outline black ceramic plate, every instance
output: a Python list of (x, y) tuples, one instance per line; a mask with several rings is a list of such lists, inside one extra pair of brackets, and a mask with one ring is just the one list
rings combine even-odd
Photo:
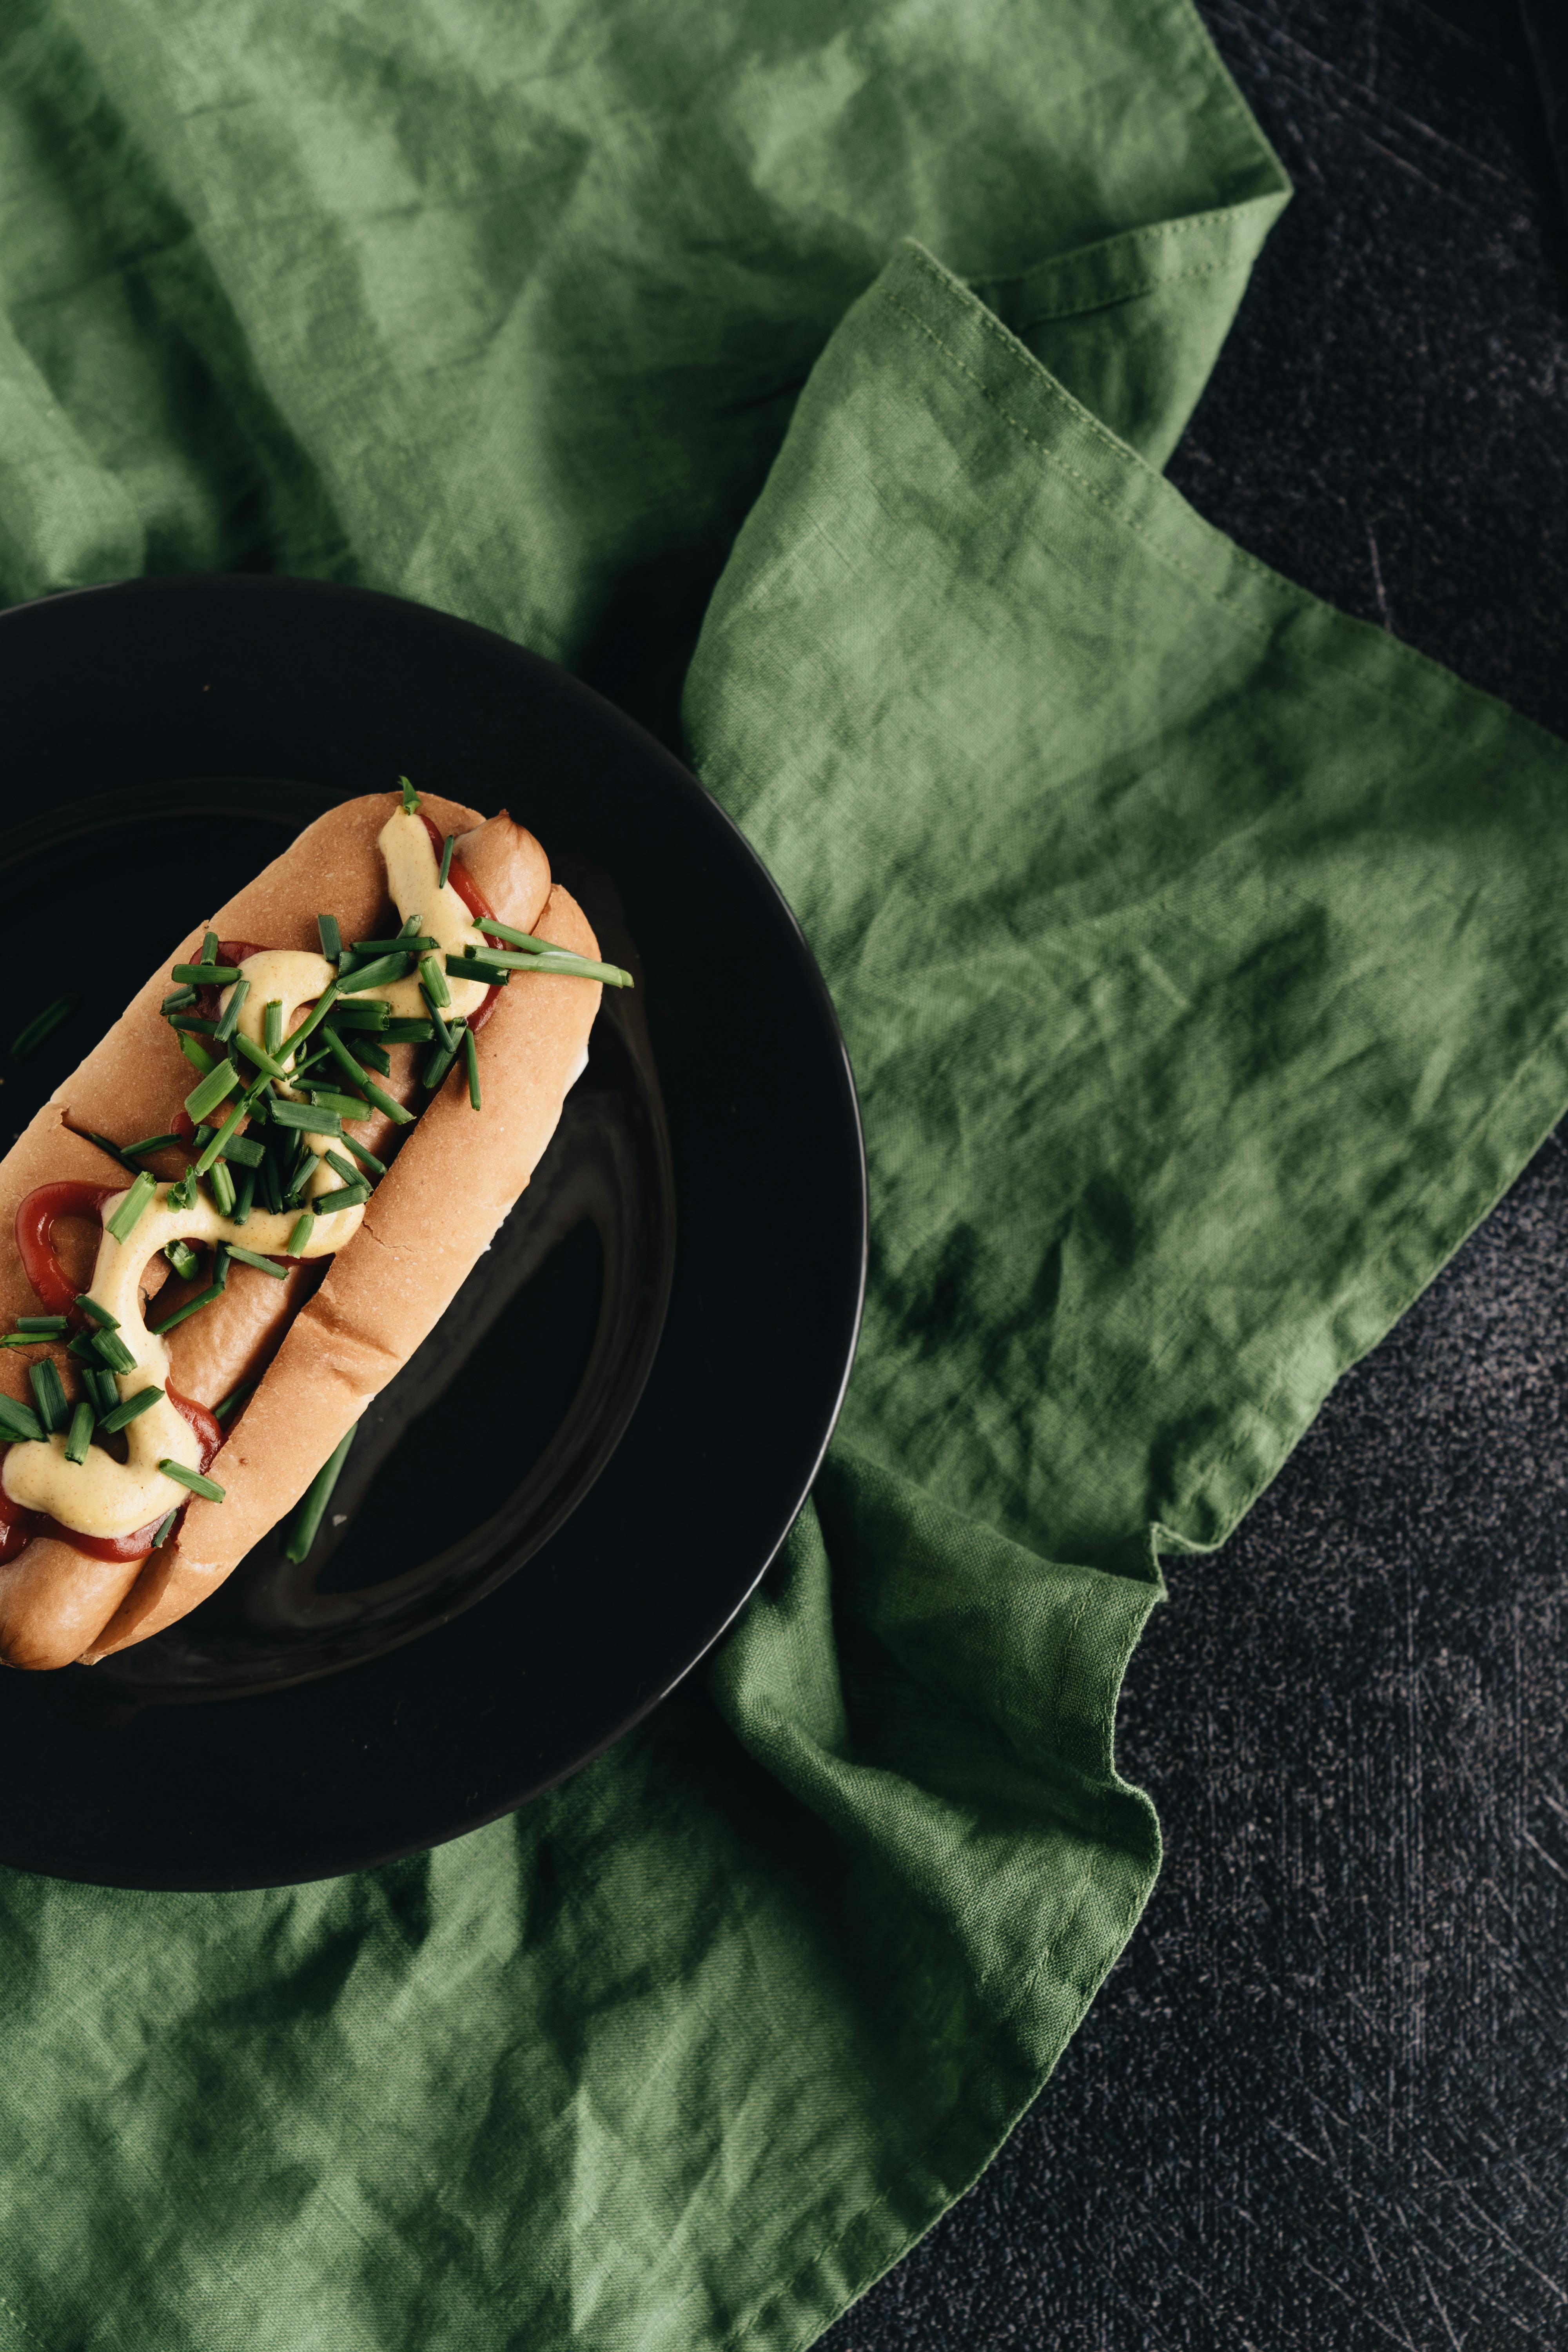
[[(300, 1570), (264, 1544), (215, 1599), (165, 1634), (97, 1668), (0, 1677), (0, 1861), (76, 1879), (146, 1887), (231, 1887), (289, 1882), (364, 1866), (455, 1835), (519, 1804), (616, 1739), (692, 1667), (752, 1591), (807, 1493), (839, 1405), (858, 1330), (865, 1255), (864, 1164), (854, 1091), (826, 989), (785, 905), (745, 842), (691, 776), (628, 719), (550, 665), (481, 630), (398, 600), (310, 583), (218, 577), (94, 589), (0, 614), (0, 687), (11, 787), (0, 851), (0, 902), (12, 974), (40, 969), (63, 932), (93, 938), (110, 899), (126, 969), (137, 979), (327, 804), (410, 775), (421, 785), (529, 822), (639, 989), (605, 1001), (581, 1082), (531, 1188), (443, 1323), (364, 1420), (322, 1536)], [(0, 1064), (0, 1143), (6, 1144), (116, 1014), (115, 983), (86, 978), (76, 1011), (34, 1055)]]

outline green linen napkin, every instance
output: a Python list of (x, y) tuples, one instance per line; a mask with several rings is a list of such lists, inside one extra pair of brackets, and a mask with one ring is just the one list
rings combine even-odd
[(1116, 1691), (1170, 1554), (1221, 1542), (1321, 1402), (1504, 1188), (1568, 1098), (1568, 754), (1393, 641), (1316, 605), (1210, 531), (1156, 474), (1203, 384), (1286, 184), (1183, 0), (672, 5), (477, 0), (19, 0), (0, 24), (0, 595), (138, 572), (241, 564), (352, 576), (468, 614), (574, 664), (672, 730), (683, 678), (689, 751), (791, 893), (836, 992), (864, 1097), (872, 1187), (872, 1275), (861, 1357), (830, 1463), (759, 1598), (704, 1672), (632, 1738), (522, 1816), (381, 1873), (255, 1896), (136, 1896), (0, 1875), (0, 1987), (8, 2063), (0, 2116), (0, 2343), (22, 2352), (661, 2351), (804, 2345), (969, 2182), (1042, 2083), (1136, 1919), (1159, 1859), (1154, 1814), (1111, 1760)]

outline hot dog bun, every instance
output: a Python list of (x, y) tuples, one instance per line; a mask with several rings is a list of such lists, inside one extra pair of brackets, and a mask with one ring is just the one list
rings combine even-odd
[[(457, 1082), (444, 1087), (411, 1130), (368, 1204), (361, 1231), (333, 1260), (293, 1269), (286, 1285), (237, 1265), (224, 1297), (171, 1334), (171, 1386), (207, 1405), (260, 1376), (210, 1470), (226, 1492), (222, 1505), (194, 1498), (174, 1539), (142, 1562), (112, 1567), (42, 1538), (0, 1570), (0, 1658), (22, 1667), (91, 1661), (161, 1630), (204, 1599), (302, 1494), (337, 1443), (433, 1327), (527, 1183), (582, 1066), (601, 989), (593, 980), (524, 975), (501, 993), (475, 1040), (485, 1107), (477, 1115)], [(0, 1237), (31, 1187), (68, 1175), (122, 1186), (125, 1171), (85, 1139), (89, 1129), (123, 1141), (170, 1128), (192, 1080), (159, 1011), (172, 982), (164, 965), (0, 1164)], [(264, 873), (184, 939), (169, 963), (192, 961), (205, 931), (268, 947), (316, 949), (318, 912), (335, 912), (345, 939), (376, 935), (388, 908), (378, 837), (394, 801), (382, 794), (340, 805), (311, 825)], [(502, 920), (591, 958), (599, 952), (590, 925), (566, 892), (552, 887), (545, 853), (523, 827), (426, 793), (421, 802)], [(32, 1313), (37, 1306), (14, 1253), (0, 1246), (0, 1312)], [(385, 1090), (401, 1102), (417, 1097), (413, 1048), (394, 1046)], [(347, 1129), (382, 1157), (397, 1130), (380, 1112)], [(26, 1400), (26, 1361), (5, 1350), (0, 1378), (7, 1393)], [(83, 1282), (91, 1268), (90, 1237), (83, 1227)], [(184, 1164), (176, 1154), (161, 1172), (174, 1178)]]

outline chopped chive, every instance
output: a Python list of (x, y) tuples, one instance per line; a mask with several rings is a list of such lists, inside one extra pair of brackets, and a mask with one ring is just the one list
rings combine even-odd
[(92, 1336), (92, 1346), (110, 1371), (123, 1374), (137, 1369), (137, 1360), (116, 1331), (100, 1330)]
[(357, 1186), (363, 1182), (358, 1171), (352, 1162), (329, 1147), (323, 1156), (326, 1163), (348, 1183)]
[(195, 1207), (197, 1196), (197, 1185), (195, 1176), (188, 1171), (184, 1178), (172, 1186), (166, 1197), (166, 1206), (182, 1213)]
[(107, 1220), (105, 1228), (120, 1244), (124, 1245), (156, 1191), (156, 1179), (144, 1170), (136, 1176), (113, 1214)]
[(420, 797), (406, 776), (400, 776), (398, 781), (402, 794), (403, 813), (413, 814), (418, 812), (420, 804)]
[(338, 998), (339, 983), (333, 981), (323, 992), (304, 1022), (288, 1042), (296, 1057), (300, 1049), (319, 1027)]
[(128, 1160), (133, 1160), (149, 1154), (153, 1151), (180, 1142), (183, 1139), (172, 1132), (143, 1138), (136, 1142), (123, 1147), (121, 1156)]
[(438, 887), (442, 889), (447, 887), (456, 838), (456, 835), (448, 834), (445, 838), (439, 868)]
[(465, 1029), (463, 1044), (467, 1066), (468, 1090), (471, 1108), (476, 1111), (480, 1110), (482, 1102), (476, 1042), (472, 1029)]
[(234, 1064), (226, 1057), (184, 1098), (184, 1108), (193, 1120), (202, 1120), (240, 1085), (239, 1074)]
[(220, 1157), (213, 1164), (208, 1173), (208, 1181), (215, 1203), (221, 1216), (229, 1217), (236, 1204), (237, 1196), (233, 1178), (226, 1160)]
[(321, 914), (317, 919), (321, 954), (328, 961), (338, 962), (342, 952), (341, 931), (337, 919), (331, 915)]
[(157, 1386), (146, 1386), (103, 1415), (101, 1425), (106, 1433), (115, 1433), (162, 1401), (164, 1394), (163, 1388)]
[[(66, 1342), (66, 1351), (79, 1362), (100, 1367), (101, 1361), (92, 1345), (90, 1338), (85, 1334), (78, 1334)], [(6, 1346), (20, 1345), (18, 1341), (9, 1338), (0, 1343)]]
[(455, 1028), (449, 1028), (440, 1009), (426, 992), (422, 992), (430, 1009), (432, 1031), (444, 1051), (454, 1053), (458, 1050), (458, 1039)]
[(10, 1047), (11, 1057), (16, 1060), (23, 1059), (46, 1039), (76, 1008), (81, 1000), (79, 993), (72, 992), (58, 998), (20, 1032)]
[(326, 1034), (333, 1055), (361, 1094), (396, 1124), (411, 1123), (412, 1115), (381, 1088), (364, 1072), (346, 1045), (329, 1031)]
[(336, 1110), (280, 1097), (274, 1102), (272, 1115), (277, 1125), (282, 1128), (337, 1137), (341, 1132), (341, 1116)]
[(82, 1371), (82, 1381), (100, 1415), (114, 1409), (120, 1399), (114, 1376), (100, 1367), (89, 1367)]
[(233, 1041), (243, 1055), (268, 1078), (280, 1081), (287, 1080), (288, 1073), (268, 1050), (240, 1032)]
[(237, 1244), (229, 1244), (226, 1250), (230, 1257), (279, 1280), (287, 1279), (288, 1269), (277, 1264), (270, 1258)]
[(160, 1549), (167, 1540), (175, 1522), (180, 1506), (175, 1507), (169, 1512), (159, 1525), (153, 1538), (153, 1550)]
[(165, 1016), (174, 1012), (195, 1003), (197, 999), (196, 988), (187, 985), (184, 985), (170, 992), (162, 1001), (160, 1011)]
[(312, 1211), (319, 1218), (363, 1204), (369, 1198), (369, 1187), (361, 1179), (351, 1186), (327, 1193), (314, 1196), (311, 1202)]
[(78, 1294), (74, 1302), (86, 1318), (100, 1328), (115, 1331), (121, 1328), (118, 1319), (88, 1294)]
[[(346, 1149), (361, 1164), (377, 1177), (384, 1177), (387, 1172), (386, 1165), (355, 1139), (345, 1133), (342, 1139)], [(336, 1166), (340, 1165), (330, 1150), (326, 1156)]]
[(481, 983), (487, 986), (506, 986), (511, 976), (510, 970), (489, 959), (471, 954), (461, 958), (447, 956), (447, 971), (450, 976)]
[(397, 1043), (429, 1044), (435, 1035), (433, 1020), (403, 1019), (388, 1022), (380, 1033), (384, 1043), (390, 1045)]
[(356, 970), (341, 983), (345, 992), (355, 995), (370, 988), (395, 983), (407, 978), (412, 969), (413, 959), (405, 953), (388, 953)]
[(241, 1227), (247, 1222), (250, 1214), (258, 1181), (258, 1168), (256, 1164), (247, 1164), (243, 1168), (237, 1186), (235, 1206), (229, 1213), (231, 1223)]
[[(215, 1058), (193, 1037), (183, 1033), (177, 1039), (180, 1051), (197, 1071), (204, 1076), (211, 1072), (215, 1066)], [(242, 1045), (246, 1042), (240, 1038), (239, 1042)]]
[(195, 1129), (192, 1139), (193, 1147), (199, 1155), (213, 1139), (217, 1131), (216, 1126), (209, 1122), (205, 1122)]
[(457, 1056), (458, 1042), (455, 1038), (448, 1046), (436, 1046), (427, 1058), (421, 1075), (421, 1085), (426, 1090), (434, 1092), (441, 1087), (449, 1072)]
[(303, 1497), (292, 1530), (284, 1549), (285, 1557), (296, 1565), (302, 1563), (310, 1550), (357, 1431), (357, 1423), (347, 1432), (318, 1474)]
[(37, 1336), (19, 1332), (0, 1336), (0, 1347), (10, 1349), (19, 1349), (45, 1344)]
[(161, 1337), (195, 1314), (211, 1305), (222, 1296), (222, 1286), (213, 1283), (162, 1319), (148, 1326), (153, 1334)]
[(221, 1289), (226, 1287), (229, 1267), (228, 1249), (226, 1244), (221, 1244), (215, 1247), (213, 1259), (212, 1276), (214, 1286)]
[(52, 1433), (64, 1427), (69, 1420), (69, 1410), (58, 1372), (52, 1360), (47, 1359), (29, 1367), (28, 1379), (34, 1395), (38, 1421), (46, 1432)]
[(301, 1204), (307, 1186), (313, 1177), (317, 1164), (314, 1154), (307, 1150), (301, 1155), (297, 1163), (290, 1181), (284, 1190), (284, 1207), (297, 1207)]
[(220, 1424), (226, 1422), (255, 1388), (258, 1384), (252, 1381), (241, 1383), (212, 1409), (215, 1418)]
[(390, 1057), (383, 1048), (363, 1037), (357, 1042), (355, 1049), (357, 1057), (363, 1066), (375, 1071), (384, 1077), (391, 1073)]
[(116, 1145), (112, 1139), (93, 1130), (82, 1130), (86, 1138), (126, 1168), (130, 1173), (134, 1174), (141, 1172), (128, 1153)]
[(217, 1037), (218, 1023), (202, 1016), (184, 1014), (170, 1015), (170, 1024), (178, 1034), (199, 1037)]
[(316, 1221), (313, 1213), (308, 1210), (300, 1215), (292, 1230), (287, 1246), (287, 1255), (299, 1256), (312, 1239)]
[(218, 936), (216, 931), (209, 929), (205, 933), (200, 960), (204, 965), (209, 965), (216, 961), (219, 947)]
[(92, 1435), (95, 1417), (92, 1404), (85, 1400), (77, 1404), (72, 1414), (64, 1451), (66, 1460), (78, 1466), (85, 1463)]
[(234, 1138), (247, 1116), (247, 1106), (242, 1098), (229, 1112), (222, 1127), (216, 1129), (206, 1142), (194, 1164), (191, 1172), (198, 1177), (209, 1174)]
[(483, 932), (498, 936), (517, 947), (534, 952), (543, 951), (548, 943), (539, 940), (533, 934), (526, 932), (489, 916), (476, 916), (471, 919), (474, 928)]
[[(531, 953), (490, 948), (478, 961), (480, 970), (494, 969), (498, 975), (502, 971), (554, 972), (561, 975), (595, 979), (608, 986), (633, 987), (632, 976), (621, 968), (575, 955), (570, 951), (538, 944)], [(447, 968), (449, 974), (460, 969), (448, 955)]]
[(69, 1328), (68, 1318), (63, 1315), (17, 1317), (16, 1327), (17, 1332), (46, 1337), (63, 1335)]
[(15, 1444), (43, 1441), (45, 1432), (36, 1414), (27, 1407), (7, 1397), (0, 1396), (0, 1441)]
[(187, 1241), (177, 1239), (165, 1245), (164, 1255), (176, 1275), (183, 1280), (192, 1280), (200, 1270), (200, 1258)]
[(353, 943), (354, 954), (368, 957), (372, 955), (384, 956), (392, 953), (416, 954), (439, 949), (440, 942), (433, 937), (420, 934), (416, 919), (413, 933), (406, 931), (393, 939), (358, 940)]
[(312, 1088), (310, 1095), (311, 1104), (335, 1115), (340, 1122), (344, 1118), (356, 1119), (369, 1117), (368, 1101), (334, 1089)]
[(266, 1147), (258, 1140), (236, 1135), (224, 1147), (224, 1154), (231, 1163), (253, 1171), (260, 1166)]
[(239, 1013), (249, 992), (250, 985), (248, 979), (242, 974), (241, 978), (235, 983), (227, 1003), (216, 1024), (216, 1035), (219, 1042), (226, 1042), (234, 1034)]
[(259, 1173), (259, 1187), (265, 1205), (270, 1213), (280, 1213), (282, 1205), (279, 1167), (274, 1155), (269, 1152), (264, 1159)]
[(283, 1008), (281, 1000), (274, 999), (268, 1001), (264, 1008), (263, 1020), (263, 1042), (266, 1052), (274, 1058), (279, 1055), (283, 1037)]
[(342, 1030), (359, 1030), (385, 1031), (391, 1021), (390, 1006), (383, 1000), (373, 999), (361, 1002), (341, 998), (331, 1009), (327, 1026)]
[(227, 985), (242, 977), (238, 967), (203, 962), (199, 964), (176, 964), (172, 969), (172, 977), (177, 982), (199, 985)]
[(447, 1009), (451, 1003), (451, 995), (437, 957), (433, 954), (423, 957), (420, 966), (422, 992), (432, 1011)]
[(226, 1489), (202, 1474), (190, 1469), (171, 1458), (160, 1459), (158, 1467), (167, 1476), (188, 1488), (191, 1492), (211, 1501), (222, 1502)]

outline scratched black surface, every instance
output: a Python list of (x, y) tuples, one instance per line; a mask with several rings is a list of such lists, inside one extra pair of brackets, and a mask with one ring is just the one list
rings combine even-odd
[[(1568, 2338), (1568, 1156), (1565, 1129), (1383, 1348), (1345, 1381), (1271, 1491), (1220, 1556), (1172, 1563), (1173, 1597), (1133, 1661), (1123, 1705), (1121, 1761), (1159, 1802), (1168, 1857), (1143, 1925), (1046, 2093), (973, 2193), (824, 2340), (830, 2352), (1138, 2352), (1395, 2344), (1417, 2352), (1497, 2352)], [(1521, 34), (1508, 0), (1204, 0), (1214, 37), (1298, 185), (1171, 474), (1200, 510), (1289, 575), (1568, 734), (1568, 242)]]

